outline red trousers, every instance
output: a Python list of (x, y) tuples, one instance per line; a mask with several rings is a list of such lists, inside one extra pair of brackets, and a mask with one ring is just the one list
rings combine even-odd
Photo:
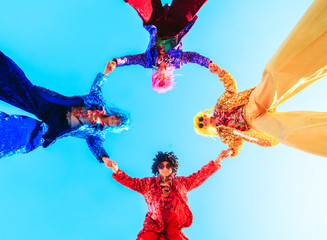
[(180, 229), (177, 228), (178, 225), (177, 216), (175, 213), (171, 212), (166, 212), (168, 213), (163, 215), (164, 224), (164, 228), (163, 232), (159, 233), (150, 231), (146, 231), (139, 235), (137, 239), (138, 240), (189, 240), (185, 236)]
[(176, 36), (180, 31), (184, 29), (191, 20), (195, 17), (197, 13), (200, 9), (208, 0), (173, 0), (170, 8), (168, 5), (162, 6), (161, 0), (125, 0), (125, 2), (129, 3), (138, 13), (142, 20), (145, 25), (155, 25), (158, 30), (158, 37), (163, 38), (168, 38)]

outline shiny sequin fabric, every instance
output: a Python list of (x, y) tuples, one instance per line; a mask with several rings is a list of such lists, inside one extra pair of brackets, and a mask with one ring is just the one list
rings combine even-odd
[(225, 90), (224, 94), (223, 94), (219, 97), (217, 102), (215, 106), (214, 112), (230, 112), (231, 110), (240, 106), (243, 106), (248, 103), (250, 94), (251, 94), (254, 89), (254, 88), (240, 92), (238, 92), (236, 82), (229, 72), (225, 70), (223, 70), (225, 74), (221, 77), (219, 77), (220, 81), (223, 83)]
[[(78, 97), (73, 97), (69, 98), (61, 95), (48, 89), (38, 87), (38, 92), (43, 98), (63, 104), (70, 106), (78, 106), (81, 100), (86, 108), (92, 110), (102, 110), (106, 108), (105, 101), (103, 98), (101, 88), (102, 84), (109, 78), (101, 73), (98, 73), (92, 85), (90, 93), (86, 95)], [(49, 144), (43, 147), (47, 147), (52, 144), (58, 139), (65, 137), (71, 136), (85, 139), (90, 150), (97, 159), (102, 163), (102, 157), (110, 157), (106, 151), (103, 147), (103, 143), (105, 140), (105, 129), (103, 126), (96, 124), (85, 124), (80, 126), (68, 129), (62, 132), (54, 139), (48, 143)], [(107, 112), (110, 112), (109, 108)]]
[[(112, 175), (114, 179), (125, 186), (143, 195), (148, 206), (148, 212), (141, 231), (138, 235), (151, 231), (159, 233), (163, 231), (164, 225), (161, 209), (161, 205), (162, 191), (160, 185), (160, 177), (155, 177), (141, 178), (143, 179), (129, 177), (126, 173), (119, 169), (117, 173)], [(177, 200), (174, 212), (178, 215), (178, 229), (189, 227), (192, 224), (193, 216), (188, 204), (187, 192), (188, 192), (198, 187), (215, 172), (220, 169), (221, 165), (211, 160), (207, 165), (203, 166), (199, 171), (187, 177), (181, 176), (173, 177), (172, 182), (171, 190)]]
[(234, 128), (238, 130), (243, 131), (249, 130), (244, 118), (243, 117), (243, 108), (241, 105), (240, 107), (234, 108), (229, 111), (230, 112), (220, 111), (216, 111), (213, 113), (213, 117), (218, 120), (217, 125), (217, 126), (221, 125), (225, 125), (223, 126)]
[(102, 95), (101, 87), (108, 78), (104, 74), (99, 73), (93, 83), (89, 94), (83, 96), (67, 97), (47, 89), (33, 85), (26, 77), (23, 71), (9, 58), (0, 51), (0, 100), (4, 101), (36, 116), (39, 120), (24, 116), (14, 115), (0, 114), (0, 132), (1, 136), (0, 147), (0, 157), (3, 157), (21, 153), (26, 153), (40, 146), (47, 147), (53, 143), (58, 139), (69, 136), (79, 137), (85, 139), (91, 151), (100, 162), (103, 156), (107, 157), (109, 156), (103, 147), (103, 143), (105, 139), (105, 132), (106, 128), (98, 124), (84, 124), (80, 126), (71, 128), (67, 120), (67, 112), (73, 107), (86, 107), (87, 110), (104, 110), (109, 116), (113, 111), (107, 107)]
[(105, 112), (104, 111), (96, 110), (87, 110), (83, 107), (72, 107), (71, 109), (71, 113), (70, 117), (72, 117), (78, 120), (80, 124), (83, 124), (85, 122), (89, 122), (89, 124), (93, 124), (92, 125), (97, 123), (98, 116), (101, 115), (107, 116)]
[[(183, 64), (190, 63), (195, 63), (205, 67), (207, 67), (211, 60), (195, 52), (182, 52), (183, 44), (182, 39), (188, 32), (194, 24), (197, 18), (194, 18), (176, 37), (178, 44), (174, 48), (170, 49), (166, 52), (168, 56), (169, 60), (169, 65), (176, 69), (180, 69)], [(158, 52), (156, 48), (157, 28), (153, 25), (144, 25), (144, 28), (149, 32), (150, 36), (150, 41), (147, 49), (145, 53), (134, 55), (129, 55), (122, 57), (118, 57), (114, 59), (117, 63), (117, 67), (125, 66), (130, 65), (140, 65), (146, 68), (153, 68), (156, 64), (156, 59), (158, 55)]]
[(20, 154), (27, 153), (31, 151), (39, 146), (43, 143), (43, 135), (48, 129), (46, 124), (26, 116), (14, 115), (9, 115), (3, 112), (0, 112), (0, 158)]
[(270, 147), (278, 144), (277, 140), (268, 134), (257, 131), (248, 127), (244, 117), (246, 113), (244, 111), (244, 106), (248, 103), (250, 95), (254, 89), (254, 88), (238, 93), (236, 82), (229, 72), (223, 70), (224, 73), (222, 77), (218, 77), (225, 87), (224, 95), (220, 96), (215, 106), (213, 116), (224, 119), (221, 121), (225, 124), (216, 126), (216, 130), (217, 134), (221, 139), (223, 143), (229, 145), (229, 150), (233, 151), (231, 156), (236, 156), (242, 148), (244, 140), (248, 142), (256, 143), (257, 145), (265, 147)]

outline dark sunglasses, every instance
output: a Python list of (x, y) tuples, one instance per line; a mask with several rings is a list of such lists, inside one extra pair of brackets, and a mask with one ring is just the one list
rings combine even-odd
[(199, 123), (198, 126), (199, 128), (203, 128), (204, 126), (202, 122), (203, 122), (204, 118), (203, 117), (199, 117), (198, 119)]
[(172, 167), (173, 166), (169, 163), (168, 163), (165, 165), (161, 163), (158, 165), (159, 170), (160, 169), (164, 169), (166, 166), (167, 169), (171, 169)]

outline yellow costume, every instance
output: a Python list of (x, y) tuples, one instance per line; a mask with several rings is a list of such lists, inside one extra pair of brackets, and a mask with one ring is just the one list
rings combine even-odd
[(322, 156), (327, 157), (327, 113), (323, 112), (296, 111), (294, 112), (275, 112), (276, 107), (308, 86), (327, 75), (327, 0), (316, 0), (307, 11), (275, 54), (266, 66), (262, 80), (249, 97), (249, 101), (246, 107), (246, 121), (249, 127), (250, 127), (269, 134), (286, 145), (311, 153)]
[[(327, 157), (327, 113), (323, 112), (296, 111), (292, 112), (275, 112), (277, 106), (316, 81), (326, 76), (327, 72), (327, 0), (316, 0), (307, 11), (275, 54), (267, 65), (261, 83), (255, 88), (237, 94), (236, 83), (228, 73), (219, 79), (224, 83), (226, 91), (218, 100), (216, 105), (214, 114), (220, 112), (229, 112), (237, 107), (241, 108), (241, 118), (244, 118), (247, 126), (250, 130), (242, 131), (226, 126), (222, 125), (217, 126), (215, 135), (221, 137), (223, 142), (229, 145), (229, 149), (234, 151), (232, 156), (235, 156), (241, 148), (244, 140), (256, 143), (261, 146), (271, 146), (276, 145), (278, 141), (298, 149), (321, 156)], [(204, 133), (204, 131), (199, 129), (195, 123), (196, 131)], [(200, 115), (195, 116), (195, 122)]]

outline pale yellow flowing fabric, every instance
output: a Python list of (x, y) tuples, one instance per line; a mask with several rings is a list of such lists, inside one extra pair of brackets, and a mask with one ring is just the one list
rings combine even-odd
[(250, 96), (249, 102), (246, 108), (246, 120), (249, 126), (255, 129), (269, 134), (284, 144), (321, 156), (327, 157), (327, 113), (323, 112), (310, 112), (306, 111), (284, 112), (275, 112), (275, 108), (280, 104), (293, 96), (323, 77), (327, 76), (327, 0), (316, 0), (307, 11), (292, 31), (266, 66), (263, 75), (262, 80)]

